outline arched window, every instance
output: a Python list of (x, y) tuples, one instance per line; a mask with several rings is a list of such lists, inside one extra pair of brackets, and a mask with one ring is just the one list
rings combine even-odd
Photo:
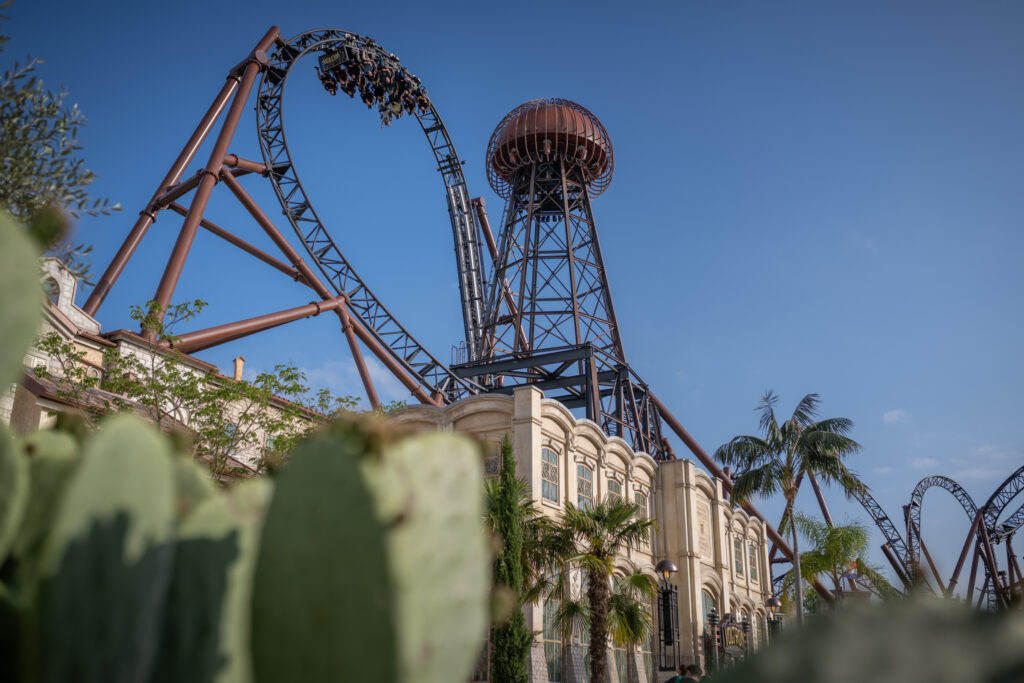
[(735, 572), (737, 576), (744, 576), (744, 546), (742, 538), (736, 537), (734, 540), (734, 558)]
[(608, 484), (608, 498), (610, 502), (613, 502), (622, 499), (621, 490), (621, 484), (617, 481), (613, 479), (609, 479)]
[(60, 294), (60, 287), (57, 281), (52, 277), (46, 277), (43, 282), (43, 287), (45, 295), (50, 303), (57, 306)]
[(759, 582), (759, 578), (758, 565), (759, 567), (757, 548), (757, 544), (750, 544), (748, 547), (748, 562), (750, 579), (755, 582)]
[(644, 493), (636, 492), (634, 496), (634, 503), (638, 506), (640, 519), (648, 519), (647, 497)]
[(547, 673), (547, 680), (551, 683), (560, 683), (562, 679), (562, 646), (561, 639), (555, 628), (555, 616), (559, 608), (560, 602), (554, 598), (550, 597), (544, 600), (543, 623), (543, 639)]
[(546, 448), (542, 450), (542, 497), (547, 500), (555, 503), (559, 502), (559, 469), (558, 454), (551, 450)]
[(493, 444), (493, 447), (489, 449), (489, 453), (484, 457), (484, 469), (485, 477), (490, 478), (496, 478), (500, 475), (501, 459), (501, 444)]
[(578, 496), (577, 505), (580, 509), (590, 509), (593, 505), (593, 473), (591, 469), (585, 465), (579, 464), (577, 467), (577, 492)]
[(706, 590), (702, 590), (702, 597), (703, 619), (704, 633), (710, 633), (711, 629), (709, 616), (715, 605), (714, 597)]

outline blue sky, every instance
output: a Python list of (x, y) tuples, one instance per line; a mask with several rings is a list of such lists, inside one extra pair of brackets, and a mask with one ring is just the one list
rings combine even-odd
[[(953, 476), (980, 502), (1024, 459), (1022, 383), (1024, 186), (1024, 6), (1016, 2), (881, 2), (471, 3), (183, 2), (168, 4), (21, 0), (7, 10), (5, 66), (28, 52), (47, 61), (38, 71), (49, 84), (65, 83), (90, 122), (82, 137), (87, 165), (100, 176), (93, 191), (125, 205), (123, 214), (79, 222), (79, 239), (95, 245), (95, 267), (104, 267), (228, 72), (275, 23), (286, 37), (314, 27), (333, 26), (374, 37), (423, 80), (460, 150), (472, 195), (483, 195), (496, 223), (502, 206), (485, 182), (483, 155), (490, 133), (506, 111), (530, 98), (556, 96), (578, 101), (602, 119), (615, 146), (615, 178), (594, 206), (628, 360), (708, 450), (757, 426), (752, 409), (765, 388), (780, 393), (783, 413), (808, 391), (822, 394), (824, 416), (850, 416), (865, 450), (852, 461), (896, 523), (915, 483), (929, 473)], [(450, 232), (441, 185), (418, 127), (406, 119), (384, 131), (362, 105), (323, 93), (308, 64), (309, 79), (292, 79), (285, 106), (286, 127), (301, 177), (340, 247), (395, 315), (445, 361), (462, 330)], [(175, 299), (206, 299), (203, 327), (306, 303), (307, 290), (201, 233)], [(200, 355), (224, 369), (240, 353), (253, 371), (289, 361), (338, 394), (361, 393), (337, 320), (324, 315)], [(151, 298), (180, 220), (163, 214), (99, 313), (105, 330), (129, 325), (127, 307)], [(926, 498), (925, 539), (947, 574), (968, 524), (949, 497), (935, 491)], [(270, 246), (246, 215), (218, 191), (207, 217), (260, 245)], [(250, 109), (230, 149), (252, 159), (260, 156)], [(268, 188), (250, 181), (246, 186), (285, 229)], [(379, 389), (390, 399), (405, 395), (378, 365)], [(866, 517), (858, 507), (830, 495), (837, 516)], [(800, 507), (814, 510), (809, 490)]]

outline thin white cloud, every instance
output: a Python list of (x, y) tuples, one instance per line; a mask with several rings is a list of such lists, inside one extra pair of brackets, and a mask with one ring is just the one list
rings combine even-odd
[(888, 425), (901, 423), (905, 423), (909, 421), (909, 416), (906, 411), (897, 408), (885, 412), (882, 417), (882, 423)]
[(1003, 468), (985, 466), (962, 469), (951, 476), (956, 481), (961, 482), (970, 480), (979, 481), (999, 481), (1005, 479), (1009, 472)]
[(910, 461), (910, 466), (915, 469), (924, 469), (934, 467), (938, 464), (936, 459), (928, 457), (917, 457)]

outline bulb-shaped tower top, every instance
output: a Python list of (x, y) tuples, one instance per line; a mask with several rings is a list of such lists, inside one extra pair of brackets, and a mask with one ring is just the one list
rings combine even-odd
[(491, 137), (486, 154), (486, 166), (490, 185), (498, 195), (507, 199), (511, 191), (512, 180), (517, 170), (536, 163), (561, 160), (578, 166), (583, 170), (590, 196), (597, 196), (606, 189), (612, 177), (614, 160), (611, 141), (603, 125), (589, 110), (569, 100), (553, 98), (533, 100), (520, 105), (507, 114), (498, 125)]

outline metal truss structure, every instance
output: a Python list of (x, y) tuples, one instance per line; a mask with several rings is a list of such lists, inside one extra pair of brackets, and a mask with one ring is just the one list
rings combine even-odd
[(454, 368), (460, 376), (473, 378), (491, 391), (508, 392), (526, 383), (537, 386), (570, 408), (580, 408), (608, 434), (624, 438), (636, 450), (660, 460), (671, 457), (665, 447), (659, 415), (647, 386), (626, 363), (590, 198), (604, 190), (610, 182), (614, 160), (610, 138), (600, 121), (584, 107), (564, 99), (530, 101), (512, 110), (499, 122), (488, 147), (486, 163), (491, 186), (507, 203), (499, 237), (496, 244), (480, 205), (481, 222), (494, 262), (477, 360)]
[[(904, 506), (906, 543), (896, 526), (870, 494), (863, 492), (854, 494), (886, 539), (881, 549), (906, 589), (918, 582), (928, 586), (921, 564), (923, 554), (932, 578), (942, 596), (952, 597), (967, 557), (973, 548), (973, 558), (966, 593), (968, 602), (991, 609), (1024, 604), (1024, 575), (1012, 545), (1013, 536), (1024, 524), (1024, 503), (1000, 523), (1011, 501), (1024, 491), (1024, 466), (1007, 478), (979, 508), (964, 488), (950, 478), (939, 475), (925, 477), (915, 487), (908, 505)], [(971, 523), (970, 528), (949, 581), (944, 581), (921, 536), (921, 517), (925, 491), (937, 486), (949, 492), (960, 504)], [(1005, 544), (1005, 561), (1001, 564), (994, 549), (1001, 544)], [(976, 600), (976, 581), (980, 565), (984, 578)]]

